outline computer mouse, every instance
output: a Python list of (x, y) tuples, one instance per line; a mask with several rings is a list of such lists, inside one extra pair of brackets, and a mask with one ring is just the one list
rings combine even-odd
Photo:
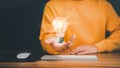
[(27, 59), (31, 54), (32, 53), (24, 52), (22, 53), (18, 53), (16, 57), (18, 58), (16, 59)]

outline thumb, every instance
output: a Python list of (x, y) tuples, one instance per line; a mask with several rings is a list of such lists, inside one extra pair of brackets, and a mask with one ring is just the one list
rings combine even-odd
[(73, 34), (70, 38), (70, 39), (67, 44), (68, 44), (68, 48), (69, 46), (70, 48), (73, 43), (76, 37), (76, 34)]
[(76, 37), (76, 34), (73, 34), (70, 38), (69, 42), (70, 41), (73, 43)]
[(68, 48), (70, 48), (74, 41), (76, 37), (76, 34), (73, 34), (70, 38), (70, 40), (65, 43), (65, 46)]

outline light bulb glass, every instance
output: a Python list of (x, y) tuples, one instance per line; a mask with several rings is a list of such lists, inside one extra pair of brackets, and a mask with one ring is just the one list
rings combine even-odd
[(61, 41), (63, 39), (68, 26), (68, 24), (65, 18), (61, 17), (58, 17), (54, 19), (52, 23), (53, 28), (56, 33), (57, 39), (59, 41)]

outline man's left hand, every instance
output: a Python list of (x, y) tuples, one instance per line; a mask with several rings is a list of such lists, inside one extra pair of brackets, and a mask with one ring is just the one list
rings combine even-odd
[(98, 51), (96, 47), (96, 46), (82, 45), (84, 46), (80, 46), (73, 50), (70, 54), (72, 55), (76, 55), (87, 54), (91, 54), (99, 52)]

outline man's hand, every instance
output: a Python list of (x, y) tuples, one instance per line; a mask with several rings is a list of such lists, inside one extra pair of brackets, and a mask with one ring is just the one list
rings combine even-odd
[(75, 55), (87, 54), (91, 54), (96, 53), (98, 52), (96, 46), (83, 45), (85, 46), (80, 46), (72, 51), (70, 54)]
[(57, 51), (61, 51), (69, 49), (73, 43), (73, 42), (76, 37), (76, 35), (72, 35), (69, 41), (61, 43), (58, 43), (55, 39), (51, 38), (46, 40), (45, 42), (50, 45)]

